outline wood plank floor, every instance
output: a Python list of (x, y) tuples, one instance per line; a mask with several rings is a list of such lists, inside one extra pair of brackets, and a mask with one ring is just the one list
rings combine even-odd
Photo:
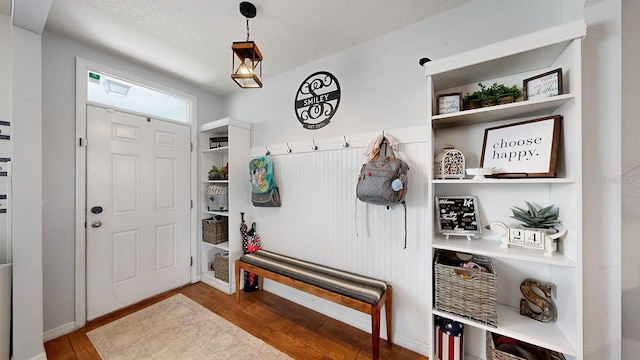
[[(236, 305), (234, 296), (225, 294), (203, 283), (196, 283), (160, 295), (90, 322), (84, 328), (45, 343), (46, 354), (49, 360), (91, 360), (100, 358), (85, 333), (89, 331), (179, 293), (183, 294), (281, 351), (296, 359), (350, 359), (359, 360), (371, 358), (371, 335), (365, 332), (265, 291), (246, 293), (242, 292), (240, 305)], [(381, 359), (397, 359), (401, 360), (428, 359), (426, 357), (395, 345), (390, 346), (381, 339)]]

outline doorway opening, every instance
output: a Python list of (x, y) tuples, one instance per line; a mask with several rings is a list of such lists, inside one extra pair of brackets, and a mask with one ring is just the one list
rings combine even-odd
[[(192, 144), (197, 141), (197, 121), (195, 113), (196, 97), (181, 92), (81, 58), (76, 58), (76, 153), (75, 238), (75, 329), (83, 327), (87, 320), (87, 232), (90, 227), (88, 220), (87, 185), (87, 146), (91, 146), (87, 141), (87, 109), (92, 105), (111, 111), (122, 112), (143, 117), (149, 120), (171, 123), (187, 127), (189, 143)], [(192, 206), (188, 207), (189, 247), (188, 252), (191, 258), (198, 256), (195, 236), (197, 232), (196, 223), (197, 217)], [(188, 155), (189, 168), (188, 184), (189, 202), (195, 198), (197, 189), (196, 176), (196, 152), (190, 151)], [(196, 267), (190, 266), (189, 281), (194, 282), (198, 281)], [(105, 136), (111, 136), (108, 132)]]

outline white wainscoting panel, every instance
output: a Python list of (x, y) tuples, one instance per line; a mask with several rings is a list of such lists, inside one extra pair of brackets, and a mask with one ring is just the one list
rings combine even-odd
[[(427, 277), (427, 240), (432, 222), (426, 218), (427, 206), (432, 206), (427, 193), (426, 166), (431, 166), (432, 161), (426, 157), (428, 147), (427, 128), (420, 127), (405, 131), (389, 132), (400, 141), (398, 155), (410, 165), (410, 179), (407, 199), (407, 248), (404, 250), (404, 211), (401, 204), (390, 208), (366, 204), (356, 200), (355, 189), (360, 168), (367, 158), (363, 155), (364, 145), (346, 147), (338, 146), (325, 150), (273, 154), (274, 171), (282, 202), (281, 208), (253, 208), (249, 222), (256, 221), (263, 248), (276, 252), (325, 265), (384, 280), (393, 286), (394, 293), (393, 336), (396, 344), (424, 354), (428, 353), (427, 307), (431, 281)], [(278, 284), (265, 282), (266, 289), (366, 331), (371, 332), (371, 319), (363, 314)], [(263, 148), (252, 148), (252, 154), (265, 154)], [(411, 142), (402, 142), (402, 138), (411, 138)]]

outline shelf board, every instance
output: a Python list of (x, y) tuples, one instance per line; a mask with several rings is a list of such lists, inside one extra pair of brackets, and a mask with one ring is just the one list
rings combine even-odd
[(215, 273), (212, 271), (203, 271), (200, 277), (202, 282), (215, 288), (230, 295), (231, 291), (230, 283), (223, 281), (219, 279), (215, 278)]
[(225, 147), (220, 147), (208, 149), (205, 149), (201, 152), (205, 153), (220, 152), (228, 152), (229, 148), (228, 146), (223, 146)]
[(501, 241), (497, 240), (485, 239), (480, 238), (468, 240), (464, 238), (453, 237), (448, 240), (441, 236), (434, 236), (432, 243), (432, 248), (469, 253), (492, 257), (516, 260), (567, 267), (576, 267), (575, 261), (558, 252), (553, 252), (551, 256), (545, 256), (542, 251), (517, 247), (504, 248), (500, 247)]
[(583, 19), (573, 22), (498, 42), (493, 44), (429, 62), (424, 65), (425, 76), (433, 76), (435, 89), (444, 89), (494, 78), (508, 74), (516, 74), (551, 66), (569, 44), (575, 39), (586, 36), (586, 24)]
[(500, 304), (498, 306), (498, 322), (499, 326), (496, 328), (476, 322), (472, 320), (442, 311), (433, 309), (433, 314), (437, 315), (472, 326), (534, 344), (575, 357), (577, 352), (560, 329), (555, 323), (543, 323), (523, 316), (519, 314), (519, 309)]
[(251, 129), (251, 124), (246, 122), (230, 118), (229, 117), (218, 120), (209, 122), (200, 126), (200, 132), (207, 132), (211, 131), (218, 132), (224, 131), (225, 134), (228, 130), (228, 126), (233, 126), (246, 129)]
[(204, 180), (201, 182), (206, 183), (213, 183), (224, 184), (228, 184), (229, 182), (229, 180), (227, 179), (221, 179), (217, 180)]
[(570, 184), (576, 182), (575, 178), (487, 178), (483, 179), (433, 179), (432, 184), (530, 184), (534, 183), (549, 184)]
[(510, 119), (518, 119), (533, 116), (539, 116), (551, 114), (554, 110), (575, 98), (574, 94), (564, 94), (546, 98), (516, 102), (507, 104), (461, 111), (453, 113), (432, 116), (432, 124), (433, 128), (441, 128), (482, 123)]
[(227, 216), (228, 218), (229, 214), (229, 211), (203, 211), (203, 213), (212, 215)]
[(221, 243), (217, 244), (213, 244), (203, 241), (202, 242), (203, 244), (215, 248), (223, 250), (229, 251), (229, 243), (228, 241)]
[[(483, 359), (474, 356), (467, 353), (464, 353), (464, 355), (463, 359), (466, 360), (481, 360)], [(434, 353), (432, 357), (429, 357), (429, 359), (438, 359), (437, 354)], [(435, 346), (434, 347), (435, 349)], [(435, 353), (435, 350), (434, 351)]]

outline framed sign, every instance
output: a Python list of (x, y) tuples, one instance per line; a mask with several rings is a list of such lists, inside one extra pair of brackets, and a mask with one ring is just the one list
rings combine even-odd
[(484, 139), (480, 165), (481, 168), (493, 168), (491, 177), (503, 177), (507, 178), (524, 177), (555, 177), (558, 147), (560, 139), (560, 125), (562, 116), (555, 115), (547, 117), (485, 129)]
[(481, 233), (482, 229), (479, 216), (477, 196), (436, 196), (435, 201), (438, 230), (448, 239), (450, 235), (454, 235), (465, 236), (469, 239), (473, 236)]
[(454, 93), (452, 94), (446, 94), (438, 95), (438, 114), (442, 115), (443, 114), (455, 113), (460, 111), (462, 107), (462, 93)]
[(523, 80), (523, 96), (524, 100), (543, 98), (559, 95), (563, 93), (562, 68), (558, 68), (558, 69), (548, 72)]

